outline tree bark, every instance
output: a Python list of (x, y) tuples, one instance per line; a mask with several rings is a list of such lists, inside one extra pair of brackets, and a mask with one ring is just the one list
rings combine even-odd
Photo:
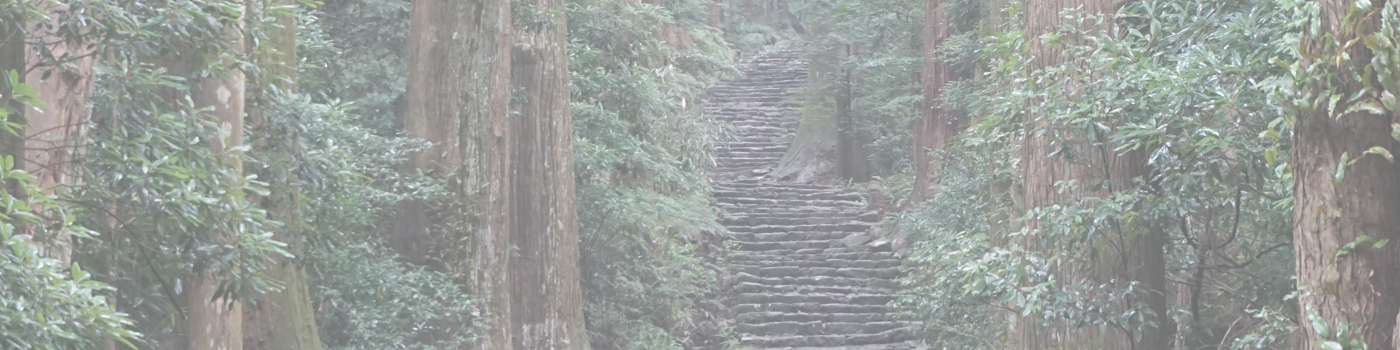
[[(239, 349), (243, 348), (242, 313), (242, 303), (226, 293), (222, 295), (215, 295), (223, 281), (219, 269), (226, 268), (214, 262), (203, 262), (198, 264), (184, 294), (188, 350), (224, 350)], [(196, 106), (203, 108), (212, 107), (220, 128), (225, 137), (212, 142), (215, 153), (221, 153), (230, 148), (242, 145), (244, 141), (243, 123), (245, 100), (245, 75), (235, 62), (224, 60), (210, 77), (199, 82), (192, 98)], [(223, 35), (232, 54), (237, 55), (243, 52), (244, 38), (241, 25), (243, 18), (242, 13), (225, 24)], [(221, 160), (241, 174), (242, 164), (238, 157), (226, 157)], [(234, 241), (233, 232), (219, 232), (219, 240)]]
[[(23, 77), (21, 81), (33, 88), (46, 107), (42, 109), (28, 108), (23, 110), (23, 146), (16, 159), (16, 167), (31, 173), (39, 185), (50, 195), (80, 184), (81, 178), (76, 162), (86, 141), (88, 111), (86, 103), (94, 83), (93, 67), (95, 62), (87, 27), (74, 23), (63, 23), (68, 6), (56, 2), (39, 4), (47, 16), (26, 22), (32, 30), (23, 37), (24, 44), (22, 66), (18, 71)], [(59, 260), (66, 266), (71, 262), (72, 240), (62, 232), (52, 237), (40, 232), (30, 232), (36, 239), (36, 245), (44, 256)], [(68, 36), (60, 34), (64, 26), (73, 26), (79, 32)]]
[(837, 169), (841, 179), (857, 182), (867, 182), (871, 178), (869, 162), (869, 153), (866, 147), (870, 141), (858, 127), (852, 109), (853, 96), (852, 88), (856, 78), (852, 69), (844, 67), (844, 63), (852, 56), (855, 49), (854, 44), (847, 44), (837, 48), (839, 60), (837, 64), (838, 76), (835, 103), (835, 118), (837, 122), (838, 136), (836, 149)]
[[(652, 35), (671, 48), (678, 51), (686, 51), (694, 48), (694, 41), (686, 30), (681, 25), (677, 23), (674, 15), (668, 20), (659, 21)], [(645, 3), (661, 8), (666, 9), (669, 15), (671, 9), (666, 6), (666, 1), (662, 0), (645, 0)]]
[[(1320, 0), (1322, 30), (1334, 38), (1311, 37), (1305, 38), (1305, 64), (1313, 64), (1320, 70), (1307, 88), (1317, 98), (1312, 111), (1305, 111), (1296, 116), (1292, 155), (1294, 179), (1294, 239), (1300, 308), (1306, 313), (1316, 312), (1333, 335), (1342, 322), (1350, 325), (1349, 337), (1361, 338), (1373, 349), (1395, 349), (1397, 316), (1400, 312), (1400, 243), (1400, 170), (1400, 166), (1380, 156), (1364, 154), (1371, 147), (1381, 147), (1393, 154), (1400, 154), (1400, 143), (1391, 137), (1392, 126), (1400, 117), (1396, 110), (1388, 110), (1381, 114), (1358, 111), (1348, 113), (1346, 99), (1333, 110), (1327, 100), (1329, 93), (1355, 97), (1369, 79), (1371, 84), (1400, 77), (1378, 75), (1367, 68), (1375, 54), (1365, 45), (1349, 45), (1345, 47), (1347, 59), (1340, 58), (1342, 44), (1369, 33), (1356, 31), (1375, 30), (1379, 25), (1379, 11), (1355, 15), (1359, 25), (1350, 29), (1343, 19), (1351, 12), (1354, 1)], [(1307, 321), (1302, 321), (1303, 347), (1315, 347), (1318, 341), (1331, 338), (1331, 334), (1322, 334)], [(1371, 0), (1372, 9), (1395, 6), (1384, 0)], [(1389, 244), (1377, 248), (1375, 242), (1389, 240)], [(1354, 249), (1343, 248), (1357, 242)]]
[[(255, 134), (263, 144), (254, 143), (254, 147), (268, 148), (267, 153), (270, 174), (267, 178), (270, 188), (270, 195), (261, 199), (261, 205), (273, 219), (283, 223), (282, 229), (275, 238), (288, 244), (288, 250), (298, 258), (277, 260), (266, 272), (269, 279), (282, 284), (282, 290), (267, 293), (246, 313), (244, 321), (245, 338), (244, 350), (321, 350), (322, 345), (310, 300), (306, 274), (299, 259), (303, 254), (304, 227), (298, 202), (299, 193), (295, 186), (296, 178), (291, 172), (291, 163), (301, 147), (295, 130), (275, 129), (275, 124), (265, 112), (269, 92), (253, 93), (255, 104), (249, 110), (249, 118)], [(297, 91), (296, 19), (290, 8), (297, 5), (293, 0), (268, 0), (263, 2), (261, 8), (250, 7), (254, 14), (274, 16), (277, 26), (266, 28), (268, 38), (264, 43), (272, 50), (258, 50), (259, 55), (255, 58), (262, 74), (254, 89), (260, 90), (273, 87), (289, 93)]]
[[(1123, 286), (1123, 281), (1130, 280), (1140, 282), (1146, 291), (1141, 300), (1129, 300), (1130, 306), (1141, 301), (1154, 315), (1151, 319), (1157, 326), (1141, 325), (1124, 333), (1097, 339), (1089, 333), (1074, 329), (1066, 320), (1055, 320), (1049, 329), (1041, 329), (1039, 315), (1018, 318), (1013, 336), (1021, 349), (1038, 349), (1081, 346), (1097, 342), (1112, 348), (1143, 350), (1169, 349), (1174, 329), (1166, 307), (1165, 262), (1166, 233), (1155, 223), (1145, 221), (1136, 224), (1120, 223), (1114, 226), (1118, 236), (1089, 243), (1089, 247), (1076, 247), (1094, 259), (1059, 266), (1052, 271), (1060, 281), (1086, 280)], [(1149, 170), (1140, 151), (1120, 155), (1111, 144), (1090, 144), (1076, 131), (1056, 125), (1051, 116), (1029, 113), (1025, 122), (1025, 141), (1021, 150), (1023, 187), (1016, 197), (1025, 209), (1045, 208), (1056, 205), (1071, 205), (1084, 198), (1108, 196), (1114, 192), (1139, 190), (1133, 179), (1147, 176)], [(1090, 26), (1083, 29), (1110, 29), (1114, 24), (1115, 0), (1033, 0), (1025, 3), (1026, 33), (1031, 40), (1030, 53), (1034, 59), (1030, 69), (1037, 70), (1073, 62), (1062, 52), (1078, 38), (1063, 37), (1060, 45), (1050, 46), (1039, 37), (1066, 25)], [(1089, 19), (1080, 24), (1060, 14), (1063, 9), (1071, 9), (1087, 15), (1107, 16), (1101, 24)], [(1029, 251), (1058, 248), (1045, 247), (1032, 236), (1028, 236), (1020, 243)], [(1056, 184), (1064, 181), (1075, 181), (1078, 187), (1062, 193)], [(1069, 86), (1055, 98), (1073, 99), (1076, 87)], [(1022, 221), (1032, 229), (1039, 229), (1040, 223), (1032, 217)], [(1081, 67), (1080, 71), (1087, 71), (1092, 67)]]
[[(512, 144), (509, 118), (511, 7), (506, 0), (420, 0), (413, 2), (410, 13), (409, 68), (404, 126), (411, 135), (434, 143), (427, 152), (412, 155), (406, 166), (408, 172), (420, 171), (450, 178), (453, 202), (430, 209), (421, 199), (399, 205), (390, 237), (391, 245), (409, 260), (439, 267), (466, 278), (473, 295), (481, 299), (480, 305), (488, 328), (472, 346), (479, 349), (504, 349), (512, 344), (509, 269), (511, 242), (510, 200), (513, 186), (509, 176)], [(433, 253), (436, 261), (427, 260), (432, 245), (447, 247)]]
[(965, 79), (967, 74), (953, 69), (949, 64), (938, 57), (937, 52), (953, 31), (944, 7), (944, 0), (927, 0), (925, 8), (926, 16), (923, 35), (924, 43), (922, 50), (923, 64), (923, 107), (920, 112), (921, 118), (911, 122), (912, 154), (912, 164), (915, 177), (911, 200), (916, 203), (932, 197), (933, 180), (942, 169), (943, 165), (932, 153), (944, 148), (947, 142), (963, 128), (963, 118), (948, 109), (940, 102), (943, 88), (947, 83)]
[(706, 19), (706, 23), (709, 27), (718, 28), (722, 28), (724, 21), (724, 0), (712, 0), (706, 5), (708, 14)]
[(513, 97), (512, 102), (515, 162), (512, 174), (514, 183), (512, 244), (517, 248), (511, 257), (513, 349), (588, 349), (590, 345), (584, 325), (575, 196), (567, 53), (567, 25), (563, 0), (533, 0), (516, 3), (518, 13), (527, 14), (528, 18), (517, 18), (517, 34), (512, 56)]

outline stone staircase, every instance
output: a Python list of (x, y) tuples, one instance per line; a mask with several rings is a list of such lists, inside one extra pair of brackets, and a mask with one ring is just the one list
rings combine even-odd
[(717, 166), (713, 180), (719, 205), (727, 214), (723, 222), (733, 234), (735, 247), (728, 257), (733, 266), (733, 288), (730, 299), (741, 348), (898, 350), (915, 348), (911, 335), (896, 316), (899, 312), (887, 305), (893, 298), (899, 260), (889, 251), (877, 251), (848, 236), (867, 231), (880, 217), (867, 211), (858, 192), (834, 186), (774, 183), (762, 177), (778, 164), (797, 130), (799, 104), (789, 99), (801, 90), (807, 76), (806, 64), (797, 52), (779, 52), (754, 58), (745, 69), (746, 77), (712, 87), (707, 94), (706, 113), (734, 127), (732, 137), (717, 149)]

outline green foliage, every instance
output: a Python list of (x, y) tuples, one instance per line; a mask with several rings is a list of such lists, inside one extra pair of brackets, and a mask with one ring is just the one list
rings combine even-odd
[(238, 298), (250, 298), (275, 287), (260, 274), (274, 256), (287, 256), (283, 243), (273, 240), (271, 228), (279, 224), (268, 220), (264, 211), (249, 200), (248, 195), (267, 195), (266, 185), (242, 173), (229, 159), (246, 159), (248, 147), (234, 147), (215, 153), (209, 140), (226, 136), (206, 110), (197, 109), (189, 98), (171, 99), (166, 95), (187, 96), (187, 78), (168, 74), (166, 70), (141, 61), (150, 57), (130, 56), (130, 60), (120, 60), (99, 64), (96, 89), (91, 99), (94, 109), (87, 157), (83, 165), (85, 184), (74, 196), (88, 211), (83, 224), (110, 232), (104, 239), (80, 247), (80, 257), (91, 266), (104, 266), (101, 276), (123, 293), (117, 304), (137, 321), (137, 328), (152, 336), (153, 343), (172, 342), (181, 321), (171, 316), (180, 314), (177, 295), (182, 293), (189, 276), (201, 269), (212, 269), (228, 282), (220, 289)]
[[(1292, 308), (1291, 205), (1291, 177), (1286, 166), (1287, 127), (1267, 82), (1283, 73), (1270, 61), (1281, 53), (1287, 15), (1266, 1), (1218, 2), (1190, 0), (1160, 0), (1127, 2), (1119, 13), (1117, 33), (1082, 32), (1070, 27), (1051, 37), (1079, 37), (1083, 41), (1050, 43), (1079, 59), (1032, 71), (1027, 42), (1020, 31), (986, 33), (953, 52), (975, 52), (980, 77), (951, 89), (946, 104), (969, 114), (976, 121), (942, 156), (951, 167), (940, 174), (936, 198), (900, 218), (901, 229), (916, 231), (902, 303), (915, 307), (927, 335), (949, 348), (987, 348), (1006, 342), (1007, 312), (1038, 316), (1044, 322), (1068, 322), (1085, 334), (1138, 334), (1144, 327), (1174, 327), (1177, 342), (1187, 348), (1212, 348), (1225, 343), (1244, 349), (1279, 344), (1290, 326), (1275, 313), (1247, 310), (1276, 310)], [(1141, 155), (1148, 167), (1147, 176), (1131, 180), (1128, 187), (1043, 208), (1025, 208), (1016, 196), (1025, 176), (1020, 148), (1034, 138), (1043, 139), (1058, 150), (1049, 155), (1061, 162), (1095, 154), (1075, 153), (1088, 150)], [(1158, 225), (1167, 236), (1167, 280), (1201, 288), (1169, 300), (1169, 314), (1175, 325), (1153, 325), (1139, 296), (1146, 291), (1135, 282), (1096, 283), (1088, 280), (1062, 280), (1056, 270), (1087, 269), (1098, 255), (1122, 247), (1127, 239), (1147, 234), (1146, 225)], [(1105, 191), (1116, 184), (1061, 181), (1060, 191)], [(1026, 250), (1021, 242), (1034, 242), (1038, 249)]]
[[(90, 237), (96, 235), (74, 224), (72, 212), (77, 208), (62, 204), (33, 183), (33, 177), (21, 170), (14, 169), (14, 157), (4, 156), (0, 161), (0, 182), (8, 185), (0, 187), (0, 282), (0, 329), (0, 343), (9, 348), (26, 349), (87, 349), (96, 347), (104, 341), (120, 342), (129, 345), (140, 336), (127, 328), (132, 322), (108, 304), (104, 294), (112, 289), (105, 284), (91, 279), (91, 275), (76, 264), (65, 268), (60, 261), (43, 256), (26, 231), (60, 231), (73, 237)], [(11, 193), (9, 185), (16, 185), (25, 201)], [(43, 207), (45, 212), (36, 212), (32, 208)]]
[[(569, 1), (571, 99), (574, 122), (574, 149), (586, 317), (594, 349), (678, 349), (690, 340), (697, 299), (714, 286), (717, 268), (701, 258), (700, 252), (723, 227), (719, 225), (704, 171), (710, 162), (707, 155), (719, 129), (696, 108), (706, 84), (735, 71), (728, 61), (730, 55), (715, 29), (704, 26), (704, 1), (669, 1), (660, 6), (617, 0)], [(672, 31), (690, 42), (664, 42), (655, 33)]]
[(400, 130), (406, 81), (409, 24), (408, 15), (410, 4), (408, 0), (327, 0), (312, 11), (306, 11), (298, 22), (298, 52), (303, 58), (299, 68), (301, 88), (317, 102), (348, 101), (355, 106), (354, 112), (360, 124), (381, 135), (394, 135)]
[[(92, 279), (90, 274), (75, 264), (63, 267), (63, 262), (42, 254), (41, 247), (56, 237), (65, 236), (71, 239), (91, 239), (98, 234), (74, 223), (75, 217), (82, 208), (59, 201), (59, 197), (49, 193), (35, 183), (33, 176), (16, 167), (16, 157), (0, 153), (0, 343), (8, 348), (27, 349), (89, 349), (107, 341), (118, 342), (131, 346), (141, 335), (128, 329), (132, 322), (125, 315), (115, 310), (103, 294), (112, 290), (108, 285)], [(16, 136), (21, 126), (10, 118), (21, 114), (9, 107), (45, 108), (31, 88), (19, 82), (17, 71), (0, 74), (7, 95), (0, 95), (0, 135)]]
[[(395, 203), (412, 198), (434, 201), (448, 194), (441, 180), (399, 175), (397, 169), (411, 153), (426, 150), (426, 142), (401, 137), (382, 137), (357, 123), (356, 116), (342, 105), (315, 103), (306, 95), (273, 94), (266, 112), (272, 122), (261, 131), (256, 154), (283, 152), (289, 158), (262, 157), (268, 161), (250, 162), (249, 166), (263, 168), (271, 176), (291, 176), (300, 190), (301, 222), (306, 252), (300, 259), (308, 271), (311, 297), (317, 307), (317, 326), (327, 349), (431, 349), (454, 348), (471, 340), (482, 324), (474, 300), (451, 275), (401, 262), (383, 243), (381, 236), (386, 230), (380, 217)], [(284, 168), (285, 173), (270, 170)]]
[(317, 9), (301, 14), (298, 30), (302, 94), (271, 93), (267, 112), (271, 122), (255, 141), (265, 146), (257, 152), (288, 152), (289, 158), (250, 162), (250, 166), (271, 170), (269, 176), (291, 176), (299, 189), (306, 251), (302, 260), (307, 268), (312, 302), (316, 304), (318, 329), (327, 349), (428, 349), (455, 348), (470, 341), (483, 325), (474, 299), (454, 276), (405, 263), (383, 243), (383, 234), (388, 231), (386, 218), (394, 204), (411, 198), (439, 204), (450, 195), (443, 179), (400, 173), (399, 169), (410, 154), (427, 150), (427, 142), (401, 136), (398, 100), (402, 98), (405, 81), (402, 72), (406, 69), (407, 1), (364, 0), (360, 1), (328, 1)]
[[(1014, 300), (1019, 294), (1018, 279), (1027, 275), (1036, 276), (1045, 273), (1032, 261), (1027, 261), (1015, 246), (1004, 246), (995, 236), (1006, 229), (993, 225), (1007, 225), (1005, 215), (1010, 194), (1004, 186), (994, 187), (994, 183), (1007, 179), (1013, 148), (1004, 148), (991, 144), (975, 143), (970, 136), (967, 141), (970, 147), (943, 153), (944, 159), (951, 160), (940, 176), (940, 189), (931, 200), (907, 210), (898, 216), (899, 228), (915, 233), (908, 248), (911, 253), (906, 260), (906, 277), (900, 281), (902, 293), (896, 303), (914, 312), (911, 317), (924, 321), (917, 330), (930, 339), (938, 339), (946, 348), (965, 349), (997, 349), (1005, 339), (1004, 312), (998, 305), (1011, 305), (1026, 300)], [(997, 150), (987, 153), (976, 151)]]
[(473, 301), (450, 276), (395, 261), (393, 253), (373, 244), (357, 244), (324, 249), (314, 249), (309, 252), (312, 293), (318, 309), (317, 325), (327, 349), (458, 349), (472, 339), (472, 334), (482, 322)]
[(718, 3), (723, 19), (721, 24), (724, 42), (728, 43), (737, 52), (752, 53), (789, 44), (801, 33), (798, 17), (789, 7), (792, 2), (785, 0), (731, 0)]
[[(918, 117), (923, 94), (916, 78), (922, 64), (921, 39), (924, 1), (900, 0), (862, 1), (844, 0), (806, 0), (791, 2), (792, 10), (812, 29), (805, 41), (814, 64), (831, 64), (833, 71), (812, 75), (807, 87), (809, 96), (838, 96), (844, 84), (850, 84), (851, 112), (852, 138), (870, 140), (866, 146), (874, 173), (886, 175), (902, 172), (909, 167), (911, 138), (907, 125)], [(808, 104), (823, 103), (819, 100), (809, 100)], [(824, 113), (835, 113), (832, 107)]]

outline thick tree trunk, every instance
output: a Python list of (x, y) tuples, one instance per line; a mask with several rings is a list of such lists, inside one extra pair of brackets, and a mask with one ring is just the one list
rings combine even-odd
[[(808, 87), (802, 93), (801, 121), (795, 136), (779, 163), (767, 176), (782, 182), (797, 183), (808, 183), (816, 181), (826, 181), (840, 176), (836, 140), (840, 139), (840, 128), (836, 119), (836, 106), (832, 103), (833, 99), (826, 97), (836, 92), (825, 89), (816, 89)], [(835, 53), (809, 54), (810, 59), (807, 82), (817, 82), (835, 80), (840, 76), (840, 61)], [(819, 34), (824, 28), (813, 28)]]
[(947, 83), (967, 78), (965, 73), (955, 70), (937, 56), (937, 51), (953, 32), (946, 13), (944, 0), (928, 0), (925, 5), (924, 44), (922, 49), (923, 65), (923, 107), (920, 112), (921, 118), (911, 122), (912, 154), (912, 165), (915, 178), (911, 199), (914, 203), (932, 197), (933, 180), (942, 168), (942, 162), (931, 153), (944, 148), (946, 143), (963, 128), (962, 117), (951, 112), (941, 103), (942, 91)]
[(841, 179), (856, 182), (866, 182), (870, 180), (869, 152), (866, 147), (870, 141), (860, 129), (852, 111), (852, 104), (853, 100), (852, 87), (856, 83), (854, 74), (850, 68), (844, 67), (844, 62), (853, 55), (854, 45), (848, 44), (839, 48), (838, 75), (835, 100), (835, 118), (837, 122), (838, 137), (836, 149), (836, 158), (838, 175)]
[[(280, 259), (266, 271), (268, 278), (281, 283), (284, 289), (263, 295), (254, 307), (250, 307), (244, 318), (245, 350), (321, 350), (322, 345), (311, 304), (305, 272), (298, 260), (303, 254), (303, 225), (294, 176), (290, 168), (291, 158), (300, 147), (295, 130), (275, 130), (275, 124), (264, 111), (267, 93), (254, 93), (255, 105), (249, 108), (249, 118), (259, 139), (269, 141), (263, 144), (254, 144), (255, 148), (273, 148), (267, 151), (271, 167), (269, 177), (270, 195), (262, 200), (262, 206), (273, 219), (283, 223), (282, 230), (275, 238), (288, 244), (288, 250), (298, 258)], [(273, 87), (290, 93), (297, 90), (295, 15), (282, 8), (273, 14), (277, 26), (267, 28), (268, 39), (263, 43), (273, 50), (260, 50), (256, 59), (263, 77), (255, 89)], [(267, 0), (256, 13), (261, 14), (275, 7), (295, 6), (297, 2), (290, 0)]]
[[(1400, 78), (1393, 76), (1378, 76), (1367, 67), (1374, 55), (1366, 45), (1347, 45), (1347, 60), (1338, 51), (1341, 44), (1365, 34), (1346, 29), (1343, 21), (1355, 1), (1321, 0), (1321, 29), (1336, 39), (1307, 37), (1307, 57), (1319, 57), (1306, 63), (1319, 65), (1316, 81), (1307, 88), (1319, 97), (1314, 110), (1296, 116), (1292, 154), (1294, 179), (1294, 239), (1300, 307), (1306, 313), (1317, 313), (1328, 327), (1329, 334), (1320, 334), (1311, 322), (1303, 321), (1304, 347), (1314, 347), (1319, 340), (1328, 339), (1343, 322), (1350, 325), (1349, 336), (1365, 340), (1371, 349), (1395, 349), (1397, 316), (1400, 312), (1400, 243), (1400, 171), (1400, 166), (1380, 156), (1364, 154), (1372, 147), (1381, 147), (1393, 154), (1400, 154), (1400, 143), (1391, 137), (1392, 125), (1400, 116), (1394, 109), (1381, 115), (1364, 112), (1345, 113), (1347, 102), (1330, 111), (1327, 101), (1329, 90), (1339, 96), (1355, 96), (1365, 85), (1355, 77), (1376, 82)], [(1357, 14), (1355, 20), (1372, 23), (1355, 26), (1363, 30), (1374, 30), (1380, 13)], [(1371, 0), (1373, 9), (1396, 5), (1383, 0)], [(1378, 241), (1390, 241), (1381, 248), (1375, 247)], [(1356, 242), (1354, 249), (1343, 247)]]
[[(676, 22), (673, 15), (670, 21), (660, 21), (652, 35), (657, 38), (671, 48), (680, 51), (685, 51), (694, 47), (694, 41), (688, 32)], [(669, 10), (664, 0), (645, 0), (646, 3), (655, 6)]]
[(511, 258), (513, 348), (518, 350), (533, 349), (588, 349), (590, 344), (584, 326), (575, 197), (567, 53), (566, 21), (563, 0), (534, 0), (517, 3), (519, 13), (529, 14), (530, 18), (518, 18), (516, 40), (512, 56), (512, 106), (514, 141), (512, 243), (516, 249)]
[[(1135, 224), (1121, 223), (1115, 226), (1116, 236), (1088, 243), (1085, 254), (1096, 258), (1062, 266), (1053, 271), (1061, 282), (1087, 279), (1096, 283), (1110, 283), (1122, 287), (1129, 280), (1140, 282), (1146, 291), (1141, 300), (1129, 300), (1128, 303), (1144, 303), (1153, 313), (1155, 326), (1141, 325), (1125, 334), (1110, 335), (1101, 339), (1060, 319), (1047, 329), (1040, 329), (1038, 315), (1019, 319), (1014, 333), (1021, 349), (1042, 349), (1099, 343), (1112, 348), (1151, 350), (1169, 349), (1174, 328), (1167, 314), (1165, 282), (1165, 233), (1156, 223), (1144, 222)], [(1017, 197), (1025, 209), (1044, 208), (1059, 204), (1072, 204), (1084, 198), (1106, 196), (1119, 191), (1137, 191), (1133, 179), (1149, 175), (1141, 153), (1118, 154), (1112, 145), (1088, 145), (1076, 131), (1059, 126), (1051, 120), (1054, 116), (1030, 113), (1025, 123), (1026, 140), (1021, 151), (1023, 187)], [(1062, 51), (1076, 38), (1062, 38), (1062, 45), (1050, 46), (1038, 38), (1063, 26), (1076, 23), (1060, 14), (1063, 9), (1074, 9), (1086, 15), (1108, 16), (1101, 25), (1091, 19), (1079, 24), (1104, 29), (1114, 26), (1115, 0), (1033, 0), (1025, 3), (1027, 37), (1032, 39), (1030, 51), (1034, 58), (1033, 69), (1051, 67), (1068, 62)], [(1032, 236), (1027, 236), (1022, 243), (1027, 250), (1058, 248), (1045, 247)], [(1075, 181), (1078, 187), (1062, 193), (1056, 184), (1063, 181)], [(1070, 86), (1056, 98), (1073, 98), (1075, 87)], [(1041, 223), (1029, 217), (1023, 223), (1035, 230)]]
[(504, 349), (512, 345), (509, 264), (511, 247), (510, 198), (513, 188), (509, 177), (511, 154), (511, 133), (509, 119), (511, 9), (508, 0), (422, 0), (413, 2), (411, 12), (409, 68), (404, 127), (411, 135), (433, 142), (431, 150), (410, 156), (407, 171), (451, 176), (455, 202), (431, 210), (423, 201), (409, 201), (398, 208), (390, 241), (401, 254), (420, 263), (429, 263), (429, 246), (441, 245), (432, 264), (467, 278), (473, 295), (481, 299), (480, 305), (489, 328), (472, 346), (479, 349)]
[[(67, 6), (59, 3), (42, 3), (41, 7), (48, 16), (32, 21), (31, 30), (24, 39), (23, 67), (17, 71), (25, 76), (21, 81), (32, 87), (46, 106), (42, 109), (29, 108), (24, 110), (23, 152), (16, 159), (17, 167), (29, 172), (47, 193), (53, 194), (78, 184), (81, 179), (76, 162), (86, 140), (88, 111), (86, 103), (94, 83), (92, 48), (85, 42), (71, 42), (86, 39), (61, 36), (58, 32), (62, 18), (66, 17)], [(70, 237), (61, 233), (55, 236), (48, 236), (40, 232), (29, 232), (34, 235), (41, 254), (62, 261), (65, 266), (71, 261), (72, 242)], [(86, 36), (92, 33), (81, 33)]]
[(722, 28), (724, 21), (724, 0), (711, 0), (707, 5), (708, 15), (706, 19), (706, 23), (709, 27), (718, 28)]
[[(224, 350), (239, 349), (243, 347), (242, 320), (242, 303), (226, 295), (215, 295), (223, 281), (219, 269), (226, 268), (215, 263), (205, 262), (197, 265), (188, 287), (184, 292), (188, 350)], [(242, 145), (244, 141), (243, 121), (245, 98), (245, 73), (233, 62), (220, 62), (222, 72), (215, 72), (212, 77), (199, 82), (197, 89), (193, 94), (193, 101), (197, 107), (212, 107), (220, 128), (226, 137), (212, 142), (216, 153), (221, 153), (230, 148)], [(225, 28), (223, 34), (230, 44), (229, 49), (235, 54), (242, 53), (244, 39), (241, 27), (237, 24), (242, 22), (241, 15)], [(242, 163), (237, 157), (227, 157), (222, 160), (226, 165), (242, 171)], [(231, 232), (221, 232), (219, 239), (230, 241), (236, 239)]]

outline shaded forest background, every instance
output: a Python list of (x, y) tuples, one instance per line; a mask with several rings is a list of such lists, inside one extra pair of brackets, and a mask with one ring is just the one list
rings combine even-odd
[[(735, 344), (723, 304), (725, 235), (707, 177), (713, 145), (726, 139), (727, 128), (701, 113), (706, 86), (738, 75), (743, 59), (770, 50), (802, 50), (812, 66), (795, 145), (769, 175), (774, 181), (848, 184), (866, 191), (869, 204), (887, 217), (879, 228), (906, 260), (899, 300), (926, 344), (946, 349), (1400, 349), (1400, 271), (1400, 234), (1400, 111), (1400, 2), (1383, 0), (875, 0), (533, 0), (529, 1), (371, 0), (226, 0), (84, 1), (0, 0), (0, 154), (0, 344), (8, 348), (103, 349), (415, 349), (527, 347), (500, 325), (544, 313), (561, 315), (564, 343), (534, 343), (540, 348), (655, 349), (729, 348)], [(529, 253), (549, 263), (512, 265), (551, 273), (571, 265), (579, 270), (557, 293), (580, 298), (513, 314), (494, 311), (547, 299), (510, 300), (509, 256)], [(577, 238), (576, 257), (511, 241), (511, 232), (564, 232)], [(555, 279), (530, 274), (550, 292)], [(501, 192), (517, 206), (496, 207)]]

